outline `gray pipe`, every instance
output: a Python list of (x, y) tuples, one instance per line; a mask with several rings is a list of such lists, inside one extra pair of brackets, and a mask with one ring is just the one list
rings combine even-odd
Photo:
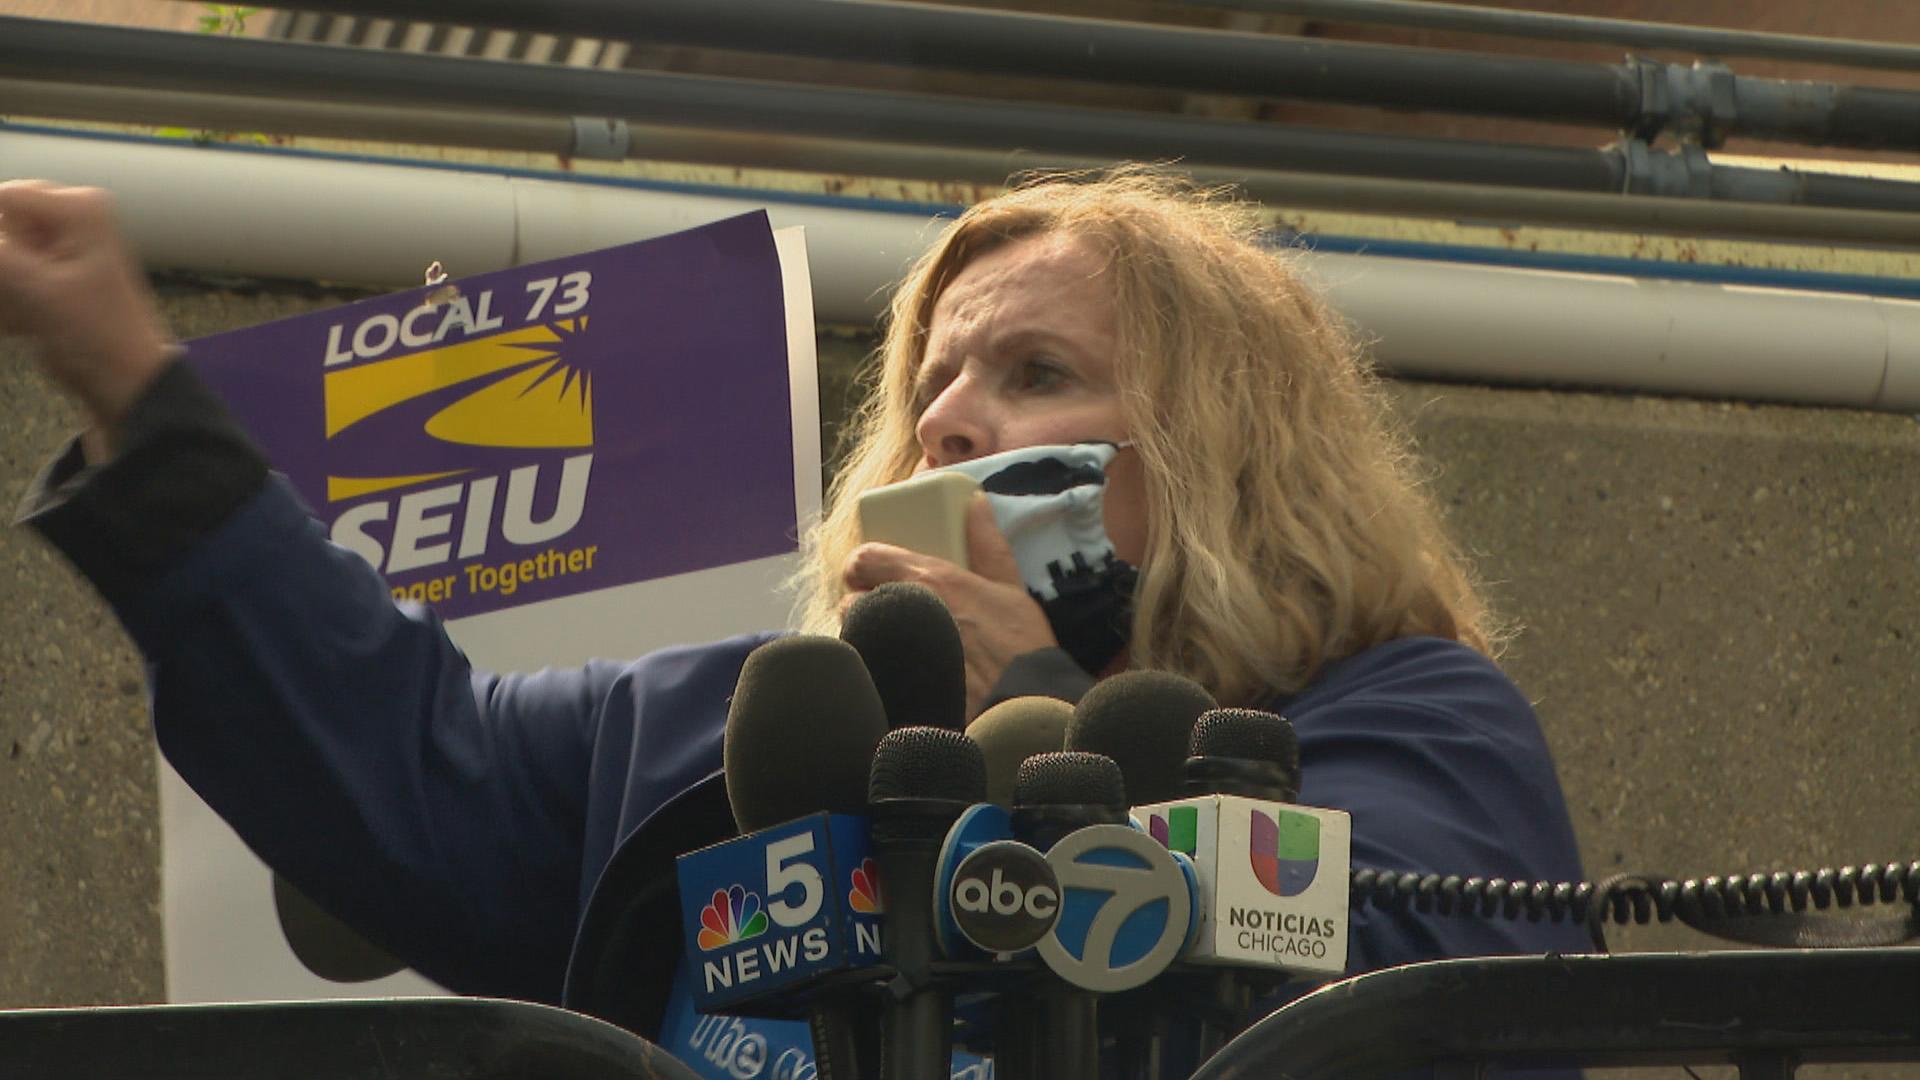
[(1866, 209), (1920, 209), (1920, 185), (1812, 174), (1729, 169), (1625, 146), (1605, 151), (1365, 134), (1269, 124), (790, 85), (750, 80), (525, 64), (0, 17), (0, 76), (66, 80), (82, 72), (94, 83), (177, 90), (236, 91), (265, 96), (503, 110), (613, 119), (672, 127), (995, 150), (1017, 147), (1104, 160), (1184, 160), (1215, 166), (1268, 169), (1283, 164), (1299, 170), (1497, 186), (1728, 197)]
[(1905, 44), (1805, 36), (1476, 6), (1427, 0), (1187, 0), (1195, 8), (1220, 8), (1319, 19), (1340, 23), (1436, 29), (1497, 36), (1608, 44), (1635, 48), (1687, 51), (1711, 57), (1737, 56), (1896, 70), (1920, 70), (1920, 47)]
[(1736, 77), (1722, 66), (1704, 72), (1679, 64), (1651, 74), (1643, 61), (1614, 65), (1288, 37), (876, 0), (550, 0), (302, 0), (304, 10), (781, 54), (1153, 86), (1180, 90), (1489, 115), (1598, 126), (1651, 138), (1672, 123), (1683, 135), (1703, 129), (1709, 147), (1731, 134), (1827, 145), (1920, 149), (1920, 92)]
[(436, 105), (614, 118), (670, 126), (993, 149), (1020, 147), (1106, 159), (1177, 159), (1250, 168), (1286, 164), (1369, 175), (1609, 191), (1620, 188), (1618, 166), (1590, 149), (1510, 146), (1453, 140), (1379, 136), (1270, 124), (774, 83), (756, 80), (517, 63), (0, 17), (0, 76), (70, 81), (79, 74), (94, 83), (176, 90), (224, 91), (322, 101)]
[(1171, 88), (1184, 91), (1428, 108), (1619, 128), (1633, 115), (1636, 89), (1631, 75), (1617, 66), (1304, 39), (1173, 26), (875, 0), (548, 0), (302, 0), (297, 9), (360, 16), (831, 59)]
[[(832, 140), (770, 134), (732, 133), (527, 114), (296, 101), (0, 79), (0, 95), (16, 117), (34, 117), (483, 148), (582, 157), (579, 128), (615, 124), (624, 130), (628, 156), (647, 159), (864, 176), (999, 185), (1019, 171), (1094, 168), (1111, 162), (1096, 158)], [(1664, 186), (1679, 185), (1682, 198), (1643, 194), (1662, 186), (1648, 176), (1634, 198), (1546, 190), (1196, 166), (1179, 170), (1203, 185), (1231, 185), (1267, 205), (1438, 218), (1580, 226), (1693, 236), (1835, 244), (1920, 246), (1920, 214), (1726, 202), (1686, 196), (1685, 165), (1667, 175)], [(1651, 162), (1637, 162), (1630, 166), (1651, 171)]]

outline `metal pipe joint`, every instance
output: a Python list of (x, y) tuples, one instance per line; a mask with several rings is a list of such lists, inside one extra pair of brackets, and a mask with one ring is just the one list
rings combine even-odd
[(1717, 61), (1697, 61), (1690, 65), (1630, 57), (1626, 60), (1640, 90), (1640, 105), (1629, 134), (1638, 140), (1651, 140), (1664, 131), (1687, 143), (1709, 148), (1718, 148), (1738, 128), (1740, 91), (1743, 83), (1728, 66)]
[[(1668, 197), (1711, 198), (1714, 192), (1714, 168), (1704, 149), (1695, 143), (1684, 143), (1674, 152), (1656, 150), (1641, 138), (1630, 138), (1607, 148), (1605, 152), (1614, 158), (1622, 174), (1621, 194), (1641, 194)], [(1784, 199), (1769, 199), (1763, 201), (1788, 201)]]

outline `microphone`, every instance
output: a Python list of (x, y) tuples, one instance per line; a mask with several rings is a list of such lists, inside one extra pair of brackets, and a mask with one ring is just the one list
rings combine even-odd
[(856, 814), (864, 812), (868, 770), (876, 747), (888, 728), (882, 700), (855, 648), (825, 636), (795, 635), (767, 642), (751, 652), (744, 662), (729, 709), (723, 740), (723, 764), (728, 798), (742, 832), (752, 832), (817, 812)]
[[(1274, 803), (1290, 803), (1297, 798), (1300, 784), (1299, 744), (1292, 723), (1274, 713), (1251, 709), (1225, 708), (1208, 710), (1196, 720), (1183, 772), (1190, 795), (1228, 795)], [(1199, 1062), (1212, 1057), (1247, 1021), (1255, 994), (1267, 991), (1285, 978), (1260, 979), (1244, 969), (1224, 968), (1203, 979), (1203, 984), (1191, 987), (1192, 998), (1209, 1006), (1199, 1021), (1195, 1051)], [(1249, 860), (1258, 873), (1267, 864), (1264, 844), (1250, 840)], [(1278, 857), (1273, 871), (1264, 875), (1263, 880), (1278, 880)], [(1276, 851), (1283, 857), (1286, 845), (1276, 840)], [(1299, 866), (1299, 860), (1290, 860), (1285, 865)]]
[(315, 975), (336, 983), (352, 983), (378, 980), (405, 970), (405, 963), (369, 941), (274, 872), (272, 882), (276, 914), (286, 943), (305, 968)]
[(686, 948), (695, 1008), (705, 1013), (747, 1007), (764, 1015), (785, 1016), (804, 1011), (813, 1036), (818, 1075), (846, 1079), (869, 1073), (873, 1033), (861, 1029), (853, 990), (831, 993), (821, 988), (823, 976), (880, 961), (879, 899), (864, 820), (849, 815), (864, 812), (868, 765), (887, 728), (880, 699), (855, 649), (834, 637), (796, 636), (770, 641), (748, 654), (731, 700), (722, 748), (726, 792), (743, 837), (680, 856), (678, 874)]
[(1006, 700), (984, 711), (967, 726), (965, 733), (979, 745), (985, 757), (987, 773), (987, 801), (1006, 808), (1013, 805), (1016, 780), (1022, 764), (1031, 756), (1064, 750), (1067, 727), (1074, 714), (1073, 707), (1064, 701), (1048, 697), (1026, 696)]
[(1190, 755), (1182, 767), (1188, 794), (1224, 794), (1291, 804), (1298, 796), (1301, 778), (1298, 740), (1292, 724), (1283, 717), (1259, 710), (1224, 708), (1207, 710), (1195, 723), (1190, 742)]
[(1119, 766), (1106, 755), (1081, 751), (1056, 751), (1029, 756), (1018, 768), (1011, 821), (1014, 836), (1045, 853), (1068, 834), (1086, 826), (1128, 823), (1126, 791)]
[(953, 1012), (950, 992), (934, 982), (932, 967), (936, 954), (934, 885), (938, 860), (948, 830), (966, 809), (983, 798), (986, 786), (985, 763), (978, 746), (957, 730), (918, 726), (895, 729), (883, 738), (874, 752), (868, 790), (870, 834), (884, 897), (884, 958), (898, 973), (889, 987), (883, 1019), (881, 1074), (888, 1080), (949, 1080), (953, 1043)]
[[(1045, 853), (1068, 835), (1087, 826), (1127, 823), (1125, 790), (1119, 768), (1110, 758), (1087, 752), (1052, 751), (1029, 756), (1018, 766), (1010, 825), (1016, 838)], [(1067, 1080), (1091, 1080), (1098, 1075), (1099, 1043), (1096, 996), (1065, 980), (1041, 984), (1035, 994), (1037, 1011), (1014, 998), (1007, 1000), (997, 1014), (996, 1075), (1012, 1080), (1046, 1076)]]
[(889, 728), (927, 726), (961, 731), (965, 726), (966, 689), (964, 651), (957, 626), (945, 604), (930, 588), (913, 583), (895, 582), (882, 585), (858, 597), (847, 609), (840, 635), (860, 656), (878, 693)]
[[(1236, 842), (1220, 836), (1220, 798), (1189, 798), (1214, 788), (1253, 793), (1275, 802), (1275, 796), (1297, 790), (1297, 747), (1289, 727), (1282, 733), (1267, 725), (1285, 723), (1269, 714), (1261, 722), (1243, 719), (1250, 710), (1218, 710), (1207, 691), (1183, 677), (1163, 672), (1133, 672), (1098, 685), (1080, 702), (1068, 734), (1069, 747), (1107, 752), (1119, 762), (1138, 815), (1155, 841), (1194, 860), (1199, 908), (1195, 939), (1181, 956), (1202, 963), (1274, 965), (1271, 955), (1246, 950), (1215, 956), (1222, 923), (1220, 881), (1235, 882), (1231, 867), (1248, 865), (1249, 857), (1228, 852), (1248, 850), (1244, 831)], [(1175, 976), (1165, 986), (1117, 1004), (1111, 1028), (1131, 1058), (1181, 1071), (1177, 1059), (1193, 1057), (1198, 1048), (1218, 1041), (1218, 1033), (1243, 1023), (1246, 1013), (1237, 983)], [(1204, 731), (1237, 733), (1237, 742), (1223, 734), (1208, 734), (1196, 750), (1194, 740), (1207, 716)], [(1253, 812), (1242, 804), (1226, 820), (1250, 822)], [(1176, 1017), (1198, 1018), (1199, 1025), (1179, 1022)], [(1344, 942), (1337, 959), (1344, 966)]]
[(1188, 958), (1201, 962), (1234, 963), (1316, 975), (1341, 974), (1345, 967), (1351, 821), (1344, 812), (1295, 806), (1300, 774), (1297, 740), (1290, 723), (1278, 715), (1253, 710), (1233, 709), (1212, 711), (1196, 722), (1190, 756), (1183, 766), (1193, 797), (1138, 809), (1150, 833), (1173, 850), (1193, 856), (1205, 901), (1201, 937)]
[(1198, 717), (1217, 704), (1209, 693), (1192, 680), (1167, 672), (1145, 670), (1124, 672), (1097, 683), (1078, 703), (1066, 730), (1066, 748), (1104, 754), (1118, 763), (1128, 797), (1135, 806), (1181, 798), (1186, 792), (1183, 763), (1188, 754), (1191, 732)]
[(1194, 725), (1189, 756), (1181, 767), (1190, 796), (1135, 809), (1151, 835), (1171, 850), (1191, 855), (1201, 887), (1200, 935), (1183, 957), (1197, 964), (1239, 967), (1241, 972), (1223, 971), (1198, 987), (1188, 982), (1182, 998), (1203, 1006), (1197, 1051), (1201, 1060), (1219, 1049), (1229, 1035), (1245, 1023), (1252, 991), (1268, 982), (1254, 972), (1278, 976), (1297, 973), (1322, 977), (1344, 973), (1347, 953), (1350, 819), (1344, 812), (1289, 805), (1299, 790), (1300, 765), (1297, 739), (1290, 723), (1276, 714), (1246, 709), (1219, 709), (1203, 714)]

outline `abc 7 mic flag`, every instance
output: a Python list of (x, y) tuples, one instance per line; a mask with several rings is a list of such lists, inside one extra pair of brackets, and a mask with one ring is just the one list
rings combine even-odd
[(1190, 860), (1169, 850), (1139, 829), (1126, 825), (1092, 825), (1069, 834), (1044, 855), (1029, 845), (1005, 837), (1004, 811), (985, 805), (972, 810), (953, 826), (942, 859), (939, 923), (949, 956), (961, 951), (960, 939), (987, 953), (1009, 957), (1033, 949), (1052, 971), (1074, 986), (1097, 992), (1117, 992), (1143, 985), (1161, 973), (1190, 943), (1197, 920), (1197, 884)]
[(1192, 868), (1140, 830), (1124, 825), (1095, 825), (1070, 833), (1049, 851), (1046, 859), (1059, 881), (1061, 893), (1060, 915), (1051, 932), (1037, 944), (1039, 955), (1054, 972), (1073, 985), (1098, 992), (1116, 992), (1141, 986), (1162, 972), (1188, 943), (1190, 930), (1196, 925), (1196, 896)]

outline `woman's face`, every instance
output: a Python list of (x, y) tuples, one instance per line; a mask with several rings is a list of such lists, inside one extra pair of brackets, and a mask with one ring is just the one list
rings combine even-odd
[[(916, 385), (917, 437), (924, 454), (916, 472), (1029, 446), (1129, 440), (1115, 378), (1116, 308), (1103, 254), (1092, 244), (1057, 232), (1012, 241), (975, 258), (953, 279), (934, 305), (924, 361)], [(1138, 453), (1123, 449), (1110, 466), (1104, 503), (1107, 529), (1120, 558), (1139, 566), (1146, 544), (1145, 487)]]

